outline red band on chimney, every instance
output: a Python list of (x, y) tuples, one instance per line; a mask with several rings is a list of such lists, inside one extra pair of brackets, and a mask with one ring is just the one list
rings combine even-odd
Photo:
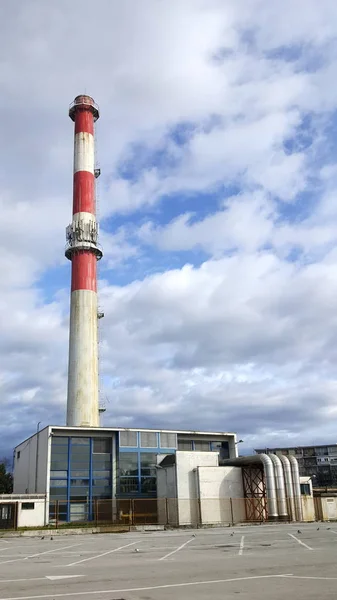
[(82, 132), (86, 132), (94, 135), (94, 122), (93, 115), (90, 109), (85, 110), (83, 109), (77, 109), (75, 119), (75, 134)]
[(73, 186), (73, 215), (79, 212), (87, 212), (95, 214), (95, 178), (93, 174), (87, 171), (79, 171), (74, 173)]
[(80, 251), (74, 253), (72, 257), (72, 280), (71, 291), (80, 290), (89, 290), (97, 292), (97, 260), (95, 254), (89, 251)]

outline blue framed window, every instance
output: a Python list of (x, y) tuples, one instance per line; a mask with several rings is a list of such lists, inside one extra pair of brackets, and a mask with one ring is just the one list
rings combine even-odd
[(55, 519), (55, 500), (58, 500), (58, 520), (63, 521), (90, 520), (93, 515), (93, 500), (113, 497), (112, 484), (112, 438), (102, 438), (53, 436), (51, 447), (50, 496), (50, 518)]

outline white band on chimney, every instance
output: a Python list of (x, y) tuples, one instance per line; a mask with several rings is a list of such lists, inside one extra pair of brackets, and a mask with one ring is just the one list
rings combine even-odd
[(94, 136), (90, 133), (84, 132), (80, 132), (75, 135), (74, 148), (74, 173), (81, 171), (87, 171), (94, 174), (94, 165), (95, 161), (94, 152)]

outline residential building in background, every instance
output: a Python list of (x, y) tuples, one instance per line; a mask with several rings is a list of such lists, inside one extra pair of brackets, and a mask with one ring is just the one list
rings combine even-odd
[(314, 488), (337, 487), (337, 444), (331, 445), (304, 446), (275, 448), (264, 448), (255, 450), (256, 453), (272, 454), (289, 456), (290, 455), (294, 456), (298, 462), (301, 477), (310, 477)]

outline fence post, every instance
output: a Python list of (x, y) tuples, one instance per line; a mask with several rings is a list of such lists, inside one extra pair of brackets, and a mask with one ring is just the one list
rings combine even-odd
[(131, 502), (131, 515), (130, 524), (134, 525), (135, 524), (134, 520), (135, 516), (135, 506), (134, 499), (132, 499)]
[(198, 522), (197, 527), (201, 526), (202, 524), (202, 519), (201, 504), (201, 500), (199, 496), (197, 500), (198, 516)]
[(231, 516), (232, 526), (234, 526), (234, 521), (233, 506), (232, 498), (230, 496), (230, 508)]
[(95, 526), (97, 527), (98, 520), (97, 517), (97, 506), (98, 500), (96, 497), (94, 500), (94, 516)]

